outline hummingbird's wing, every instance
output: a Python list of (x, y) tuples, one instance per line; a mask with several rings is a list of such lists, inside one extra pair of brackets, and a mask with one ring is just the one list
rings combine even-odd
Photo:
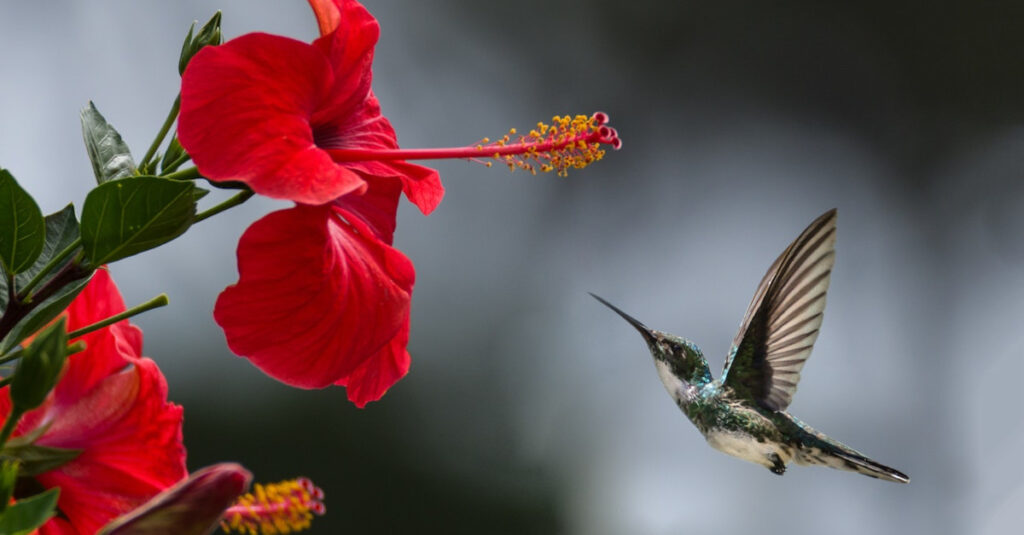
[(801, 369), (812, 351), (822, 320), (834, 257), (836, 230), (836, 209), (819, 216), (774, 262), (762, 280), (746, 313), (726, 361), (723, 383), (742, 397), (755, 400), (771, 410), (786, 410), (797, 388)]

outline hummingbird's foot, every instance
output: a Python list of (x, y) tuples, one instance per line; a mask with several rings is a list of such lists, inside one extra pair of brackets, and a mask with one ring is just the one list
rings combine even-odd
[(778, 455), (778, 454), (773, 453), (769, 456), (769, 460), (773, 463), (773, 466), (769, 468), (771, 472), (780, 476), (784, 474), (786, 470), (786, 465)]

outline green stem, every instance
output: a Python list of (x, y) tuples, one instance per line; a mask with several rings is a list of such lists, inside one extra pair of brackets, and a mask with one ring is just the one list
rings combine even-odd
[(50, 271), (58, 265), (70, 255), (81, 245), (81, 238), (77, 238), (63, 250), (49, 261), (28, 283), (25, 287), (19, 290), (20, 294), (23, 295), (23, 302), (29, 302), (32, 290), (50, 273)]
[(193, 224), (197, 223), (235, 206), (242, 204), (254, 195), (254, 192), (250, 190), (246, 190), (237, 194), (223, 202), (208, 209), (196, 215), (193, 221)]
[(8, 416), (2, 429), (0, 429), (0, 448), (6, 443), (21, 417), (25, 411), (15, 406), (12, 406), (11, 411)]
[(169, 172), (173, 172), (179, 167), (190, 159), (190, 155), (186, 152), (180, 156), (172, 162), (167, 165), (165, 169), (160, 170), (165, 173)]
[(92, 332), (131, 317), (155, 308), (166, 306), (169, 302), (168, 298), (166, 294), (161, 294), (156, 297), (142, 304), (136, 306), (121, 313), (87, 326), (68, 333), (68, 340), (73, 339)]
[(175, 99), (166, 119), (156, 137), (153, 141), (138, 167), (143, 167), (147, 166), (150, 160), (154, 155), (166, 136), (177, 117), (180, 109), (180, 93)]
[(66, 355), (67, 356), (84, 351), (86, 349), (86, 345), (83, 341), (79, 340), (67, 346)]
[[(0, 365), (2, 365), (17, 359), (21, 357), (25, 347), (18, 345), (12, 351), (0, 358)], [(67, 349), (67, 356), (84, 350), (86, 346), (82, 341), (77, 341), (74, 343), (69, 345)], [(0, 381), (0, 388), (6, 385), (12, 378), (8, 378)]]
[(9, 385), (13, 380), (13, 375), (0, 380), (0, 388), (2, 388)]
[(202, 178), (202, 176), (196, 167), (192, 167), (186, 169), (160, 176), (163, 178), (178, 180), (192, 180)]

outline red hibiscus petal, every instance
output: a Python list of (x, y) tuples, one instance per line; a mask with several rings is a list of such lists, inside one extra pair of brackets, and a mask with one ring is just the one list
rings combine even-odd
[(84, 450), (79, 456), (65, 465), (35, 477), (45, 488), (60, 487), (59, 509), (81, 533), (92, 533), (114, 518), (133, 509), (186, 476), (181, 431), (182, 407), (166, 402), (167, 383), (154, 362), (142, 359), (125, 369), (107, 378), (73, 408), (54, 416), (52, 425), (37, 442), (41, 445)]
[(399, 177), (402, 182), (403, 191), (409, 200), (418, 207), (424, 215), (429, 215), (440, 203), (444, 195), (444, 189), (437, 171), (430, 168), (401, 161), (390, 164), (399, 172)]
[(354, 403), (357, 407), (362, 408), (369, 402), (378, 400), (385, 394), (390, 387), (407, 374), (411, 361), (410, 357), (406, 349), (409, 335), (409, 325), (407, 320), (405, 325), (393, 339), (380, 351), (368, 359), (345, 378), (335, 383), (346, 387), (348, 399)]
[(66, 519), (61, 517), (53, 517), (41, 526), (36, 532), (40, 535), (81, 535), (88, 532), (81, 532), (70, 522)]
[(313, 46), (318, 47), (328, 59), (334, 72), (333, 85), (330, 92), (330, 100), (324, 103), (323, 108), (351, 110), (369, 94), (372, 77), (371, 71), (374, 49), (379, 37), (379, 25), (375, 19), (359, 2), (340, 0), (335, 3), (339, 13), (339, 19), (333, 30), (313, 42)]
[(371, 230), (378, 239), (390, 245), (393, 241), (393, 235), (396, 225), (396, 215), (398, 202), (402, 188), (402, 181), (392, 178), (374, 178), (368, 181), (369, 187), (365, 194), (350, 194), (337, 199), (332, 205), (347, 221), (360, 220)]
[(95, 271), (89, 283), (66, 309), (67, 327), (68, 331), (79, 329), (125, 311), (126, 307), (123, 299), (119, 291), (114, 284), (107, 268), (103, 267)]
[(316, 17), (321, 35), (325, 35), (333, 31), (337, 27), (341, 20), (341, 0), (309, 0), (309, 3)]
[[(88, 361), (88, 365), (74, 366), (68, 365), (64, 375), (71, 375), (55, 389), (55, 403), (59, 405), (74, 404), (79, 397), (93, 388), (98, 381), (123, 367), (131, 361), (142, 357), (142, 331), (126, 319), (114, 324), (76, 339), (86, 343), (86, 348), (83, 352), (69, 356), (69, 362)], [(84, 327), (125, 311), (124, 300), (106, 268), (96, 270), (87, 287), (74, 299), (65, 312), (68, 332)]]
[[(389, 121), (381, 113), (379, 101), (371, 91), (368, 97), (354, 110), (325, 109), (315, 114), (313, 120), (317, 133), (318, 145), (326, 148), (342, 148), (397, 149), (398, 145), (395, 132)], [(372, 177), (392, 177), (401, 180), (403, 193), (428, 216), (443, 199), (444, 189), (436, 170), (402, 161), (380, 161), (368, 160), (344, 163), (349, 167)]]
[(354, 172), (334, 163), (327, 154), (316, 146), (310, 118), (335, 85), (333, 72), (323, 53), (307, 44), (280, 36), (255, 33), (245, 35), (218, 46), (205, 47), (191, 60), (183, 76), (178, 137), (202, 174), (215, 181), (242, 181), (259, 194), (311, 204), (322, 204), (349, 192), (364, 190), (365, 182)]
[(336, 30), (343, 21), (346, 25), (359, 24), (365, 24), (367, 19), (376, 22), (364, 7), (354, 0), (309, 0), (310, 5), (314, 12), (322, 37)]
[(356, 218), (344, 221), (332, 207), (300, 206), (272, 213), (254, 223), (243, 235), (238, 246), (239, 282), (225, 289), (218, 298), (214, 313), (216, 321), (224, 330), (230, 347), (235, 353), (246, 357), (267, 374), (291, 385), (306, 388), (325, 387), (348, 375), (392, 340), (408, 320), (410, 296), (415, 276), (412, 264), (403, 254), (377, 239), (362, 219)]

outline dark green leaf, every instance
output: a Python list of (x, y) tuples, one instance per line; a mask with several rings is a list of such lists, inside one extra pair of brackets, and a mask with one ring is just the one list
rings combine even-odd
[(23, 412), (34, 409), (40, 405), (55, 385), (61, 373), (67, 354), (68, 341), (64, 317), (41, 332), (24, 350), (10, 385), (10, 398), (14, 408)]
[(59, 494), (59, 486), (34, 496), (20, 500), (8, 507), (0, 517), (0, 535), (24, 535), (36, 529), (54, 515)]
[(83, 245), (88, 259), (93, 267), (130, 256), (163, 244), (182, 234), (189, 227), (196, 212), (195, 186), (191, 182), (149, 177), (133, 177), (101, 185), (90, 192), (84, 203), (81, 227)]
[(88, 276), (78, 279), (71, 283), (64, 286), (55, 293), (51, 295), (37, 305), (21, 320), (15, 326), (0, 342), (0, 354), (5, 354), (21, 342), (24, 338), (33, 333), (57, 317), (85, 287), (91, 278), (91, 271)]
[(131, 155), (128, 147), (119, 134), (105, 119), (90, 100), (88, 107), (84, 108), (81, 113), (81, 120), (84, 140), (96, 179), (98, 184), (131, 176), (135, 173), (136, 165)]
[(11, 174), (6, 170), (0, 169), (0, 262), (7, 274), (11, 275), (19, 273), (31, 266), (41, 252), (44, 243), (45, 225), (41, 212), (32, 197), (19, 186)]
[[(41, 253), (32, 266), (16, 276), (17, 289), (24, 288), (52, 259), (63, 251), (79, 238), (79, 228), (73, 205), (69, 205), (62, 210), (45, 217), (45, 240)], [(0, 310), (6, 310), (8, 294), (6, 280), (0, 276)], [(53, 273), (55, 273), (68, 264), (74, 257), (69, 254), (66, 259), (51, 269), (51, 275), (44, 277), (42, 284), (51, 278)]]
[[(69, 204), (62, 210), (45, 217), (45, 242), (40, 255), (31, 267), (16, 277), (17, 287), (22, 288), (44, 268), (50, 261), (63, 252), (80, 238), (79, 225), (75, 214), (73, 205)], [(73, 255), (68, 254), (61, 262), (51, 268), (49, 276), (44, 277), (42, 285), (62, 268), (73, 260)]]
[(193, 192), (193, 199), (197, 202), (208, 194), (209, 194), (209, 190), (195, 186)]
[(76, 458), (83, 450), (56, 448), (31, 444), (23, 445), (12, 445), (8, 443), (0, 452), (0, 456), (5, 462), (15, 460), (20, 462), (20, 470), (18, 475), (22, 477), (31, 477), (59, 467)]

